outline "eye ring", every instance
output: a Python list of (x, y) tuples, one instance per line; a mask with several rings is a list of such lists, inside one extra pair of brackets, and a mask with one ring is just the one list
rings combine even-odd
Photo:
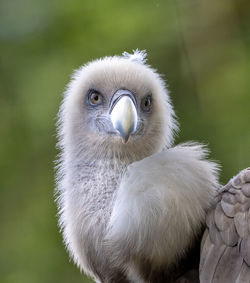
[(148, 95), (142, 99), (141, 102), (141, 110), (144, 112), (149, 112), (151, 110), (152, 106), (152, 95)]
[(103, 101), (103, 96), (97, 91), (93, 90), (92, 93), (91, 91), (88, 98), (90, 105), (95, 106), (100, 105)]

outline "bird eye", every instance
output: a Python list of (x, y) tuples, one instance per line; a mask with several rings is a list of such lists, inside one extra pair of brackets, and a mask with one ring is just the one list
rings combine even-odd
[(99, 93), (95, 91), (91, 93), (89, 97), (89, 101), (91, 105), (97, 105), (101, 104), (103, 100), (103, 96)]
[(141, 107), (142, 111), (147, 112), (149, 112), (152, 106), (152, 97), (153, 96), (150, 95), (146, 96), (146, 97), (142, 99), (141, 103)]

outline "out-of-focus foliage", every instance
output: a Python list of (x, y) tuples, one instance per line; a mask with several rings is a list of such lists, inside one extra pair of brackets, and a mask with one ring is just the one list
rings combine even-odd
[(53, 197), (54, 181), (53, 161), (56, 155), (55, 119), (65, 86), (73, 70), (88, 61), (101, 56), (119, 54), (136, 48), (148, 50), (149, 63), (165, 75), (179, 120), (181, 128), (177, 141), (196, 140), (208, 143), (212, 152), (211, 157), (220, 161), (222, 168), (221, 181), (224, 182), (241, 169), (250, 165), (250, 2), (246, 0), (223, 0), (217, 1), (184, 0), (126, 1), (108, 0), (104, 1), (28, 0), (0, 0), (0, 7), (0, 130), (0, 228), (0, 281), (4, 283), (89, 282), (68, 259), (57, 227), (56, 210)]

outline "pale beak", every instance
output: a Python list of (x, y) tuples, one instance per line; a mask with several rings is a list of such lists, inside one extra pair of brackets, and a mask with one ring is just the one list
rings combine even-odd
[(111, 119), (114, 129), (118, 132), (122, 139), (125, 144), (128, 140), (130, 135), (136, 130), (138, 117), (136, 107), (136, 102), (134, 96), (130, 91), (126, 90), (118, 90), (115, 94), (112, 100), (110, 110), (110, 115)]

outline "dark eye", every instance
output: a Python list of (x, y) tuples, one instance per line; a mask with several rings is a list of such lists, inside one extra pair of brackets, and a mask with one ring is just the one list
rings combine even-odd
[(153, 96), (149, 95), (145, 97), (144, 97), (141, 102), (141, 107), (142, 111), (147, 112), (149, 112), (152, 106), (152, 97)]
[(103, 99), (103, 97), (99, 92), (95, 91), (93, 91), (89, 96), (89, 100), (90, 104), (94, 106), (94, 105), (98, 105), (102, 103)]

